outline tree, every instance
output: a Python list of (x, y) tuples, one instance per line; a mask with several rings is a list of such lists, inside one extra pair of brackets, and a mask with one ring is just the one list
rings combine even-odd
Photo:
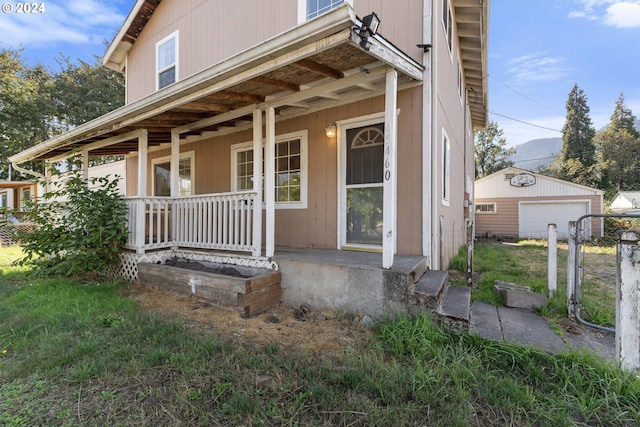
[(596, 162), (595, 147), (593, 140), (595, 135), (595, 130), (589, 115), (590, 110), (587, 104), (587, 99), (583, 91), (575, 84), (570, 93), (566, 105), (566, 118), (562, 132), (563, 146), (557, 173), (558, 177), (583, 185), (595, 185), (598, 180), (594, 166)]
[(515, 148), (506, 148), (506, 139), (503, 135), (503, 130), (499, 128), (496, 122), (490, 121), (486, 128), (475, 133), (475, 175), (476, 179), (489, 175), (513, 164), (508, 158), (516, 152)]
[(615, 105), (614, 110), (610, 119), (610, 123), (609, 127), (615, 130), (626, 130), (632, 137), (636, 138), (640, 137), (640, 132), (636, 129), (635, 124), (636, 119), (631, 110), (624, 105), (624, 95), (622, 92), (618, 98)]
[(95, 65), (91, 65), (81, 60), (76, 64), (72, 63), (67, 57), (62, 57), (57, 61), (61, 66), (61, 71), (54, 76), (54, 97), (57, 117), (60, 122), (65, 124), (67, 128), (72, 128), (99, 117), (124, 105), (125, 82), (122, 74), (108, 69), (100, 64), (96, 57)]
[(45, 68), (40, 65), (33, 67), (26, 66), (21, 57), (21, 50), (1, 50), (0, 55), (0, 177), (4, 178), (8, 177), (8, 167), (7, 156), (28, 148), (53, 136), (57, 130), (52, 119), (53, 113), (53, 105), (51, 94), (53, 83), (52, 78)]
[(598, 168), (601, 178), (601, 188), (605, 189), (610, 197), (616, 191), (640, 190), (640, 134), (635, 127), (635, 118), (630, 109), (625, 106), (623, 94), (620, 94), (611, 117), (611, 121), (605, 130), (598, 132), (593, 140), (597, 148)]

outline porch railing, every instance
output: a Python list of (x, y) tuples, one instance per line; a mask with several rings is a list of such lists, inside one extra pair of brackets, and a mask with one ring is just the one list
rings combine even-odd
[(255, 199), (257, 194), (253, 192), (237, 192), (173, 198), (167, 197), (130, 197), (125, 199), (129, 209), (128, 217), (129, 237), (125, 247), (143, 253), (148, 250), (176, 247), (196, 248), (259, 253), (254, 236), (254, 217), (262, 213), (261, 206), (256, 212)]

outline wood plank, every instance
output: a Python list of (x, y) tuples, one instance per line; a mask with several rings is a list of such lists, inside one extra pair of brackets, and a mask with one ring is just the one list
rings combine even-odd
[(281, 283), (281, 272), (274, 272), (272, 273), (266, 274), (249, 278), (249, 282), (247, 288), (247, 292), (253, 292), (262, 288)]
[(281, 299), (281, 288), (279, 284), (263, 288), (248, 294), (243, 294), (239, 295), (239, 305), (244, 307), (244, 317), (251, 317), (264, 312), (279, 304)]

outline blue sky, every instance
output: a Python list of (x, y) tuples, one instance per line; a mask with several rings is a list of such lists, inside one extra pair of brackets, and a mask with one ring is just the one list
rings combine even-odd
[(503, 131), (509, 145), (516, 145), (535, 138), (560, 137), (565, 118), (567, 97), (575, 83), (585, 92), (593, 125), (598, 129), (607, 124), (620, 93), (624, 92), (625, 104), (640, 118), (640, 0), (492, 0), (490, 13), (489, 90), (490, 120), (495, 121)]
[[(489, 44), (489, 118), (501, 127), (509, 145), (515, 145), (537, 138), (561, 136), (568, 94), (575, 83), (585, 92), (594, 125), (599, 128), (607, 123), (619, 93), (624, 92), (626, 103), (636, 116), (640, 116), (640, 0), (491, 0)], [(10, 13), (0, 12), (0, 48), (24, 48), (23, 57), (30, 64), (40, 63), (58, 69), (55, 59), (61, 53), (74, 61), (78, 58), (93, 63), (93, 55), (102, 55), (105, 50), (105, 40), (110, 42), (124, 21), (135, 0), (44, 0), (45, 12), (41, 14), (16, 14), (16, 1), (4, 0), (14, 8)]]

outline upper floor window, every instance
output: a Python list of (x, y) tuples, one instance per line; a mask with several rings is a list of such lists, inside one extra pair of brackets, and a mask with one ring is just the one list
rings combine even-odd
[(448, 47), (450, 52), (452, 51), (453, 28), (453, 21), (451, 7), (449, 0), (443, 0), (443, 23), (444, 29), (446, 34)]
[(156, 85), (158, 90), (176, 82), (178, 78), (178, 67), (177, 63), (178, 53), (178, 33), (175, 32), (156, 44), (156, 55), (157, 59), (156, 64)]
[(447, 206), (449, 205), (450, 195), (450, 186), (451, 164), (451, 148), (449, 139), (447, 134), (443, 129), (442, 150), (442, 203)]
[(329, 11), (334, 8), (344, 3), (352, 4), (352, 0), (298, 0), (299, 14), (299, 23), (301, 23), (314, 18)]

